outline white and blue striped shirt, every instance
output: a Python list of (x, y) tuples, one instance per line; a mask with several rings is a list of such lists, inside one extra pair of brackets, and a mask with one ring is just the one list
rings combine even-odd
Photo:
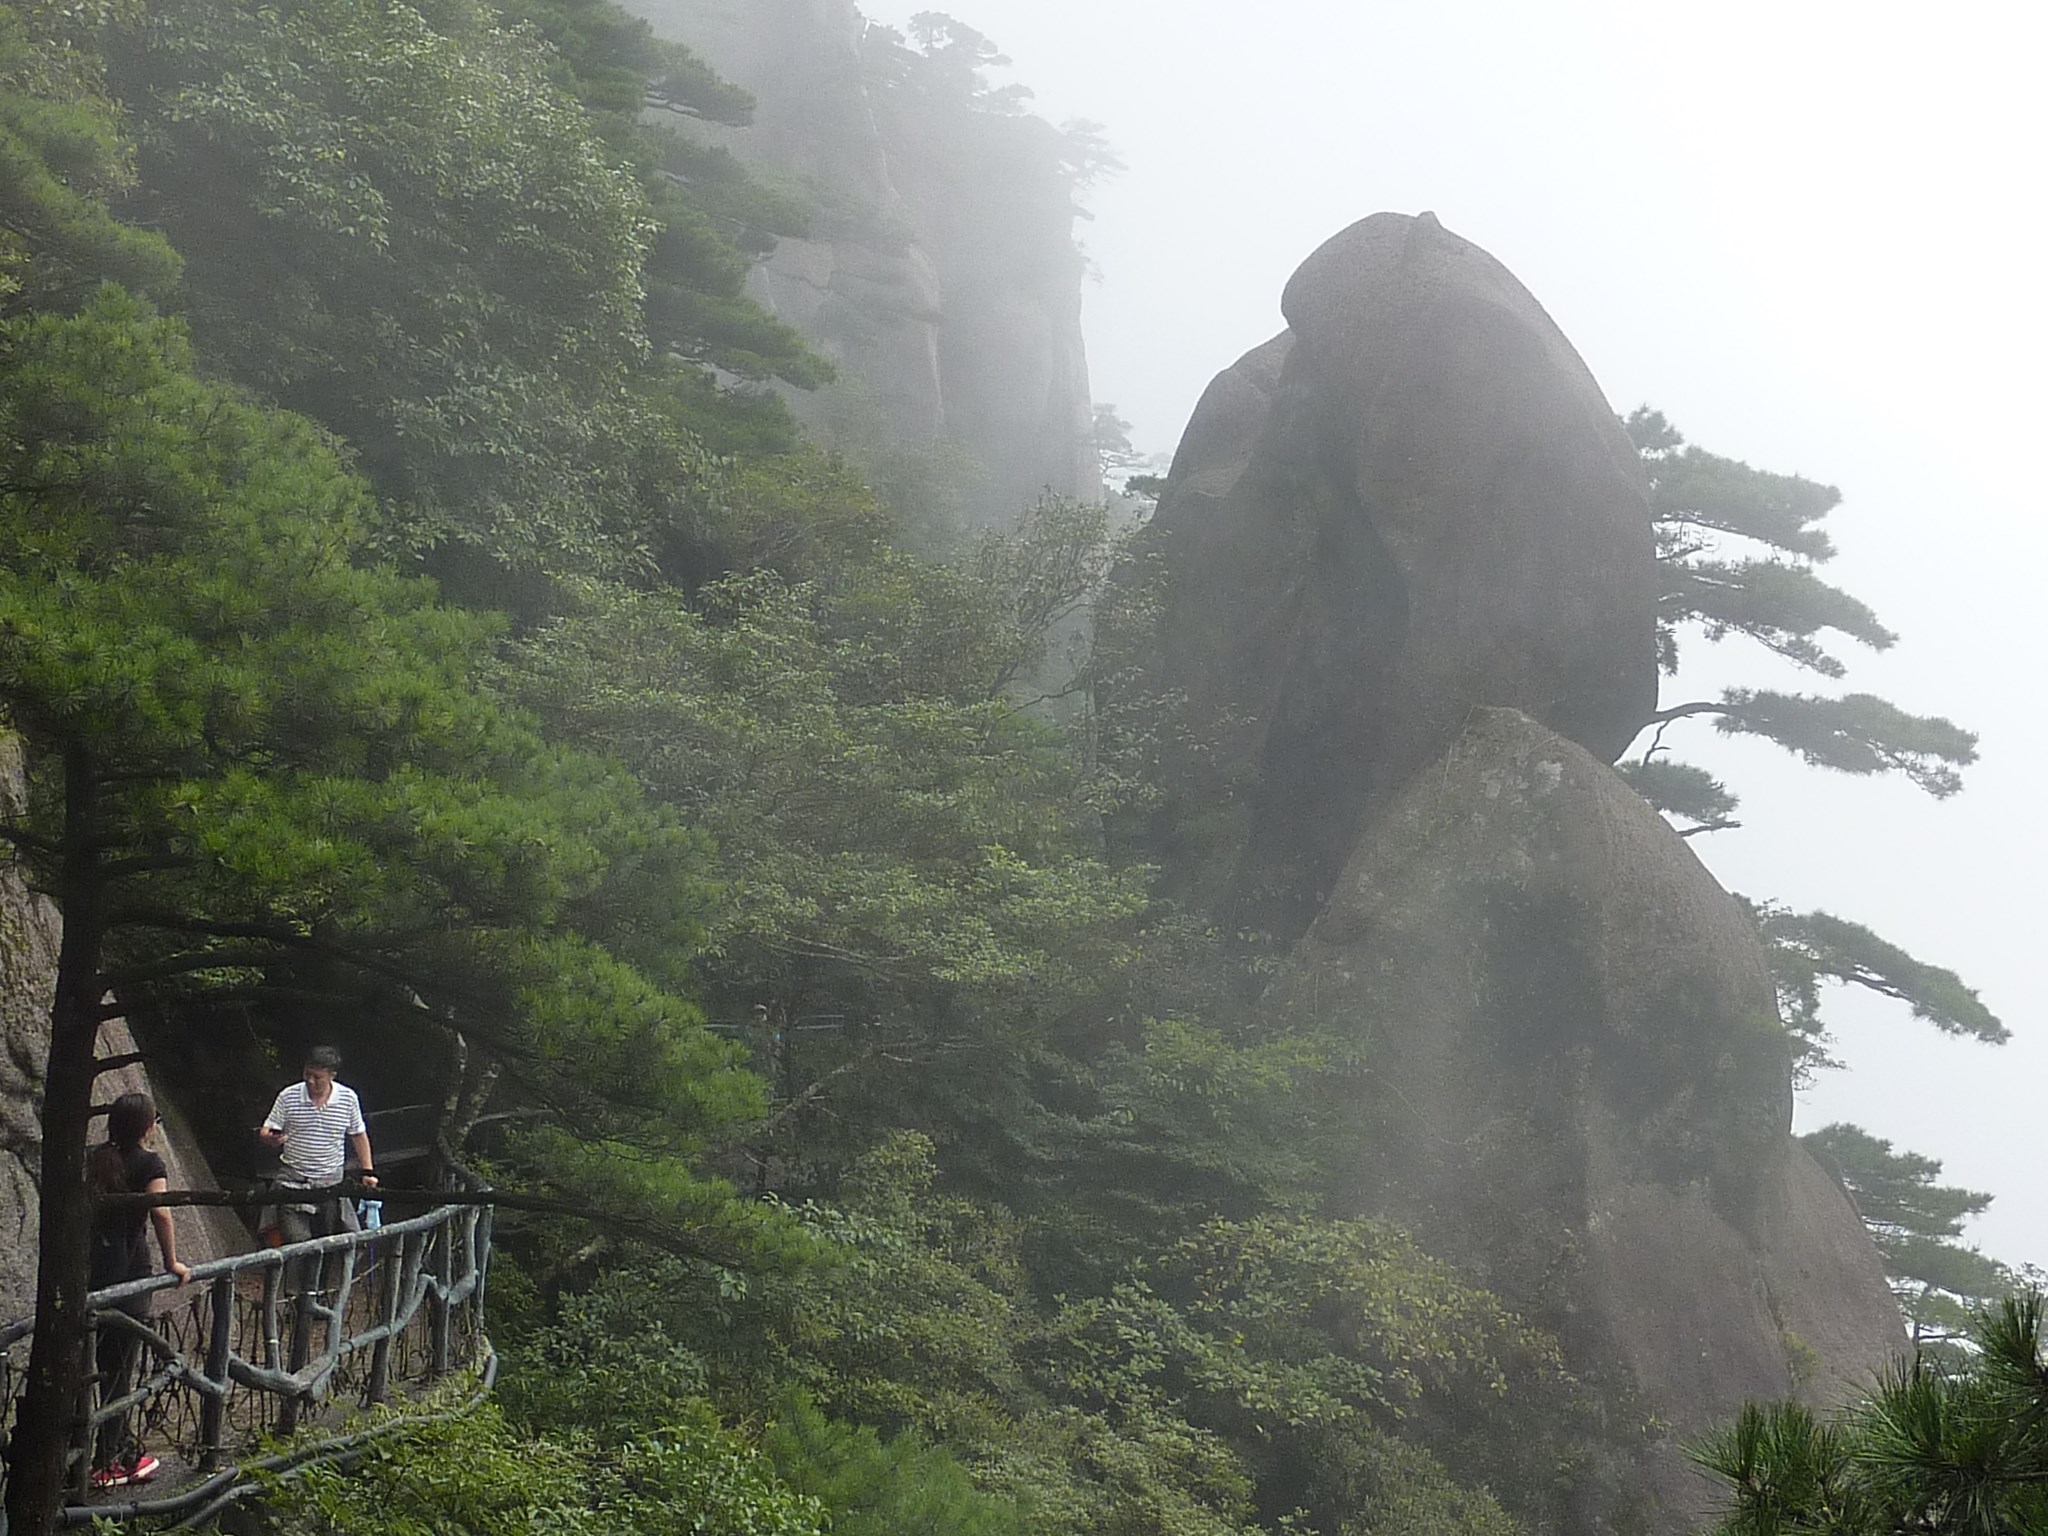
[(303, 1081), (288, 1085), (278, 1095), (264, 1122), (266, 1129), (284, 1132), (286, 1138), (280, 1153), (287, 1180), (314, 1186), (337, 1183), (345, 1170), (347, 1137), (367, 1133), (357, 1094), (346, 1086), (335, 1082), (324, 1104), (313, 1104)]

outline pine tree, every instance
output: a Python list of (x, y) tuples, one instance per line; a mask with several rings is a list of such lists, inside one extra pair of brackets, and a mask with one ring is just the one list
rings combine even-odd
[(1939, 1184), (1942, 1162), (1902, 1150), (1854, 1125), (1834, 1123), (1800, 1140), (1843, 1179), (1884, 1260), (1887, 1275), (1906, 1315), (1916, 1348), (1938, 1348), (1964, 1337), (1973, 1312), (2016, 1290), (2014, 1275), (2002, 1265), (1958, 1241), (1966, 1220), (1981, 1213), (1991, 1202), (1990, 1194)]
[[(1690, 445), (1662, 414), (1645, 405), (1623, 423), (1647, 470), (1661, 584), (1657, 609), (1658, 663), (1667, 676), (1679, 671), (1683, 642), (1694, 634), (1713, 644), (1743, 636), (1791, 664), (1832, 680), (1848, 672), (1828, 637), (1837, 636), (1881, 652), (1898, 639), (1860, 599), (1822, 580), (1815, 570), (1836, 554), (1823, 522), (1842, 500), (1838, 489), (1797, 476), (1763, 471)], [(1941, 717), (1916, 716), (1868, 692), (1828, 696), (1731, 686), (1714, 699), (1684, 701), (1658, 709), (1642, 755), (1619, 766), (1632, 785), (1688, 837), (1739, 828), (1739, 797), (1712, 772), (1667, 755), (1668, 731), (1684, 722), (1709, 719), (1719, 733), (1768, 739), (1811, 765), (1858, 776), (1896, 773), (1937, 799), (1955, 794), (1976, 754), (1976, 736)], [(1822, 982), (1856, 985), (1908, 1003), (1915, 1014), (1944, 1030), (1998, 1043), (2005, 1028), (1954, 973), (1919, 960), (1860, 925), (1824, 912), (1796, 914), (1769, 902), (1751, 902), (1768, 946), (1784, 1019), (1806, 1045), (1805, 1068), (1829, 1064), (1819, 1009)]]
[[(1660, 412), (1641, 406), (1624, 423), (1648, 470), (1659, 568), (1658, 641), (1660, 667), (1668, 675), (1678, 672), (1684, 635), (1694, 629), (1711, 643), (1742, 635), (1801, 668), (1833, 680), (1844, 676), (1848, 667), (1822, 640), (1830, 632), (1882, 652), (1898, 639), (1861, 600), (1821, 580), (1814, 569), (1834, 557), (1834, 546), (1821, 524), (1842, 499), (1838, 489), (1795, 476), (1762, 471), (1689, 445)], [(1734, 687), (1714, 700), (1689, 701), (1661, 708), (1651, 719), (1658, 731), (1641, 762), (1662, 767), (1638, 777), (1653, 802), (1696, 821), (1725, 821), (1737, 803), (1716, 780), (1673, 774), (1663, 751), (1663, 728), (1681, 720), (1709, 718), (1723, 734), (1751, 734), (1774, 741), (1811, 764), (1857, 775), (1898, 772), (1938, 798), (1961, 787), (1960, 770), (1975, 760), (1975, 736), (1943, 719), (1912, 715), (1872, 695), (1813, 696)]]
[(1872, 1395), (1834, 1422), (1822, 1422), (1801, 1406), (1782, 1404), (1746, 1406), (1733, 1424), (1692, 1448), (1694, 1461), (1726, 1484), (1724, 1511), (1712, 1529), (1716, 1536), (1897, 1536), (2022, 1536), (2048, 1529), (2048, 1356), (2044, 1356), (2043, 1297), (2031, 1291), (1977, 1315), (1970, 1329), (1971, 1348), (1952, 1361), (1921, 1355), (1883, 1380)]
[(65, 918), (44, 1093), (38, 1322), (7, 1489), (14, 1529), (42, 1536), (60, 1498), (64, 1431), (80, 1386), (90, 1212), (82, 1171), (100, 1022), (113, 1013), (168, 1012), (255, 987), (276, 967), (314, 960), (409, 994), (427, 1025), (497, 1021), (488, 1041), (513, 1075), (569, 1116), (621, 1102), (667, 1147), (761, 1112), (757, 1084), (691, 1008), (603, 950), (586, 926), (625, 910), (655, 948), (685, 948), (698, 844), (607, 766), (552, 746), (476, 681), (498, 621), (439, 606), (429, 585), (368, 562), (369, 492), (316, 427), (197, 378), (180, 327), (111, 287), (75, 316), (27, 316), (0, 325), (0, 704), (27, 744), (31, 770), (27, 813), (0, 829)]
[[(109, 212), (107, 200), (133, 184), (132, 153), (120, 134), (92, 36), (93, 17), (84, 8), (27, 2), (0, 9), (0, 315), (77, 305), (111, 279), (139, 293), (162, 296), (174, 288), (183, 266), (162, 235), (122, 223)], [(133, 7), (109, 4), (103, 14), (133, 17)]]
[[(645, 25), (592, 0), (534, 0), (505, 16), (474, 0), (417, 9), (349, 0), (288, 0), (272, 7), (186, 0), (110, 28), (105, 52), (137, 132), (136, 172), (113, 211), (169, 235), (185, 261), (184, 305), (203, 364), (345, 437), (386, 508), (385, 547), (423, 563), (455, 598), (535, 618), (549, 610), (564, 579), (591, 575), (646, 582), (669, 566), (726, 470), (700, 432), (727, 394), (717, 378), (818, 384), (830, 368), (743, 294), (751, 259), (804, 221), (800, 206), (759, 186), (728, 156), (642, 122), (647, 95), (690, 116), (740, 121), (750, 104), (685, 50), (656, 42)], [(771, 415), (778, 407), (756, 389), (742, 400)]]

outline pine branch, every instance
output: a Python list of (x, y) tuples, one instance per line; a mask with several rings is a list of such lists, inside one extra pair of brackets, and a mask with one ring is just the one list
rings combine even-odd
[(1655, 712), (1647, 722), (1661, 725), (1685, 718), (1712, 716), (1722, 734), (1751, 734), (1772, 740), (1812, 765), (1860, 776), (1896, 771), (1936, 798), (1945, 798), (1962, 788), (1960, 770), (1976, 760), (1976, 736), (1943, 718), (1915, 716), (1872, 694), (1851, 694), (1835, 698), (1732, 688), (1716, 701), (1692, 701)]
[(11, 844), (18, 848), (24, 848), (51, 858), (59, 857), (63, 852), (61, 844), (16, 826), (0, 824), (0, 840)]
[(1729, 712), (1729, 705), (1723, 701), (1695, 701), (1689, 703), (1660, 710), (1649, 716), (1646, 723), (1665, 724), (1682, 719), (1706, 715), (1723, 715)]
[(1817, 1001), (1816, 981), (1824, 979), (1853, 985), (1908, 1004), (1914, 1014), (1947, 1034), (1966, 1035), (1995, 1045), (2009, 1039), (2009, 1030), (1955, 972), (1922, 961), (1859, 924), (1822, 912), (1799, 914), (1767, 905), (1752, 905), (1771, 951), (1772, 967), (1781, 992), (1797, 998), (1800, 1012), (1810, 1013)]
[(165, 854), (139, 855), (111, 861), (99, 867), (98, 873), (105, 880), (123, 879), (142, 874), (192, 868), (199, 862), (189, 855)]
[[(101, 976), (104, 989), (117, 994), (181, 976), (216, 970), (246, 970), (273, 963), (282, 957), (278, 947), (252, 947), (191, 951), (162, 960), (105, 973)], [(116, 1002), (100, 1005), (104, 1017), (121, 1016), (127, 1006)]]

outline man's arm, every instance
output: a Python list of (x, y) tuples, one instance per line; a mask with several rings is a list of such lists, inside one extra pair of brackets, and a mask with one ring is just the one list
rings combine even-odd
[(284, 1123), (285, 1101), (289, 1088), (279, 1093), (263, 1123), (257, 1129), (257, 1135), (263, 1144), (273, 1149), (282, 1148), (287, 1139)]
[(374, 1162), (367, 1130), (349, 1134), (348, 1144), (356, 1166), (360, 1170), (359, 1181), (366, 1185), (375, 1185), (378, 1181), (374, 1171)]

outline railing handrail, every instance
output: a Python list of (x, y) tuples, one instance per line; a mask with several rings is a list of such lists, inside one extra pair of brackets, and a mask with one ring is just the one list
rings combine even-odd
[[(295, 1259), (334, 1252), (434, 1228), (470, 1206), (450, 1203), (419, 1216), (371, 1229), (333, 1234), (275, 1247), (264, 1247), (191, 1266), (189, 1280), (181, 1284), (194, 1284), (223, 1275), (283, 1265)], [(90, 1292), (88, 1304), (98, 1310), (165, 1289), (182, 1288), (176, 1276), (165, 1272)]]
[[(482, 1202), (492, 1191), (478, 1183), (468, 1199), (440, 1204), (421, 1215), (361, 1231), (339, 1233), (286, 1245), (261, 1247), (194, 1265), (184, 1283), (166, 1271), (89, 1292), (88, 1307), (97, 1311), (130, 1299), (201, 1282), (222, 1275), (284, 1264), (297, 1257), (339, 1251), (381, 1238), (428, 1230), (463, 1209)], [(347, 1182), (330, 1186), (295, 1186), (279, 1184), (251, 1191), (165, 1191), (196, 1205), (195, 1195), (206, 1197), (205, 1203), (232, 1207), (240, 1205), (306, 1204), (308, 1194), (319, 1199), (353, 1198), (394, 1201), (444, 1199), (447, 1191), (384, 1188)], [(33, 1333), (36, 1318), (31, 1314), (0, 1325), (0, 1349), (8, 1349)], [(143, 1198), (114, 1196), (112, 1200), (148, 1208)], [(148, 1198), (163, 1206), (174, 1203), (159, 1196)]]
[[(487, 1394), (496, 1363), (481, 1327), (494, 1205), (487, 1187), (465, 1176), (463, 1189), (392, 1190), (337, 1184), (314, 1192), (277, 1185), (253, 1197), (196, 1191), (211, 1203), (289, 1204), (357, 1195), (434, 1206), (398, 1222), (235, 1254), (194, 1266), (186, 1280), (162, 1273), (92, 1291), (88, 1296), (88, 1328), (133, 1335), (144, 1360), (137, 1383), (83, 1405), (72, 1455), (87, 1457), (101, 1429), (167, 1392), (180, 1395), (197, 1419), (188, 1451), (200, 1480), (166, 1496), (134, 1503), (136, 1515), (225, 1501), (244, 1471), (269, 1466), (276, 1457), (247, 1461), (225, 1437), (230, 1400), (280, 1403), (269, 1432), (289, 1435), (313, 1406), (330, 1401), (348, 1359), (368, 1360), (366, 1379), (347, 1378), (365, 1403), (382, 1403), (400, 1368), (408, 1380), (441, 1381), (458, 1369), (482, 1366)], [(0, 1326), (0, 1427), (17, 1407), (6, 1355), (36, 1330), (33, 1316)], [(361, 1438), (353, 1433), (280, 1452), (290, 1464), (331, 1454)], [(68, 1527), (129, 1507), (80, 1501), (66, 1506), (59, 1521)], [(395, 1354), (424, 1313), (425, 1336), (412, 1345), (414, 1365), (397, 1368)], [(135, 1302), (169, 1290), (182, 1298), (176, 1305), (144, 1311)], [(188, 1295), (202, 1339), (182, 1338)], [(262, 1275), (260, 1300), (234, 1279), (242, 1274)], [(371, 1315), (358, 1319), (352, 1314), (351, 1295), (367, 1300)], [(463, 1339), (457, 1359), (450, 1331), (459, 1312)], [(74, 1462), (77, 1495), (85, 1493), (85, 1461)], [(281, 1331), (281, 1313), (287, 1306), (297, 1313), (294, 1327)], [(312, 1265), (312, 1289), (290, 1277)], [(238, 1343), (238, 1329), (257, 1330)], [(246, 1310), (237, 1323), (237, 1294)]]

